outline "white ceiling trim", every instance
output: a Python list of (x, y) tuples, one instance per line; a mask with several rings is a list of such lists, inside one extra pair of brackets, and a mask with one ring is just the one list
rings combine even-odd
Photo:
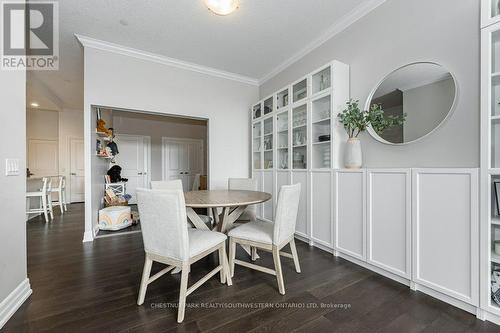
[(333, 37), (341, 32), (360, 19), (385, 2), (387, 0), (370, 0), (372, 1), (365, 2), (355, 8), (350, 12), (340, 19), (340, 21), (333, 25), (323, 34), (298, 52), (293, 55), (259, 80), (259, 85), (263, 84), (287, 68), (300, 59), (320, 46)]
[(140, 59), (154, 62), (200, 73), (235, 81), (251, 85), (258, 86), (260, 80), (253, 78), (217, 69), (188, 62), (181, 60), (164, 56), (133, 48), (84, 36), (77, 34), (74, 35), (82, 45), (86, 47), (107, 51)]

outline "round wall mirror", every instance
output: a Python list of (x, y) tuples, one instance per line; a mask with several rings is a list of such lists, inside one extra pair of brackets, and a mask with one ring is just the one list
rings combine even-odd
[(381, 81), (369, 96), (366, 106), (366, 111), (377, 103), (384, 112), (384, 116), (405, 117), (404, 123), (397, 125), (378, 132), (371, 128), (367, 129), (376, 140), (389, 144), (405, 144), (417, 141), (433, 132), (443, 124), (450, 116), (454, 107), (457, 94), (457, 85), (454, 76), (445, 68), (439, 64), (428, 62), (419, 62), (404, 66), (392, 72)]

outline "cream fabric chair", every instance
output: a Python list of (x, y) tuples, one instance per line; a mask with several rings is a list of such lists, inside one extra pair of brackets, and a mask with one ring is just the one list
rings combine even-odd
[[(228, 234), (229, 238), (229, 262), (232, 277), (234, 274), (234, 265), (236, 264), (276, 276), (280, 294), (285, 295), (285, 290), (280, 259), (280, 255), (294, 259), (295, 268), (297, 273), (300, 273), (300, 267), (294, 239), (295, 228), (300, 196), (301, 186), (299, 184), (282, 186), (278, 198), (276, 213), (276, 218), (274, 223), (259, 221), (247, 223), (233, 229)], [(243, 261), (235, 259), (236, 244), (247, 245), (271, 252), (273, 256), (275, 268), (274, 270)], [(279, 251), (288, 244), (290, 244), (291, 254)]]
[[(240, 178), (229, 178), (228, 183), (228, 190), (239, 190), (254, 191), (258, 191), (258, 184), (256, 179)], [(256, 205), (249, 205), (245, 210), (236, 222), (252, 221), (256, 221)]]
[[(179, 180), (165, 181), (151, 181), (151, 188), (154, 190), (170, 190), (174, 189), (179, 190), (183, 190), (183, 188), (182, 181), (178, 179)], [(212, 229), (212, 221), (213, 221), (211, 217), (206, 215), (198, 215), (207, 226), (211, 229)]]
[[(221, 283), (232, 285), (226, 254), (226, 235), (217, 232), (200, 230), (186, 227), (187, 220), (184, 197), (182, 190), (159, 190), (137, 189), (138, 208), (141, 218), (141, 228), (146, 256), (137, 304), (143, 305), (148, 284), (177, 267), (182, 269), (178, 313), (178, 323), (183, 322), (184, 316), (186, 297), (214, 275), (220, 272)], [(190, 265), (216, 251), (219, 253), (219, 265), (204, 277), (188, 288), (188, 277), (190, 269)], [(169, 266), (150, 277), (151, 268), (153, 261), (159, 262)]]

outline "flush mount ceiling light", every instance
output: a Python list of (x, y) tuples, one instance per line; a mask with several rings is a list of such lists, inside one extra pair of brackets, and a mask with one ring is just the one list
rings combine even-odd
[(35, 107), (39, 107), (39, 104), (35, 102), (34, 102), (30, 104), (31, 106), (37, 108)]
[(207, 7), (213, 12), (218, 15), (227, 15), (231, 13), (236, 10), (239, 6), (239, 0), (204, 0)]

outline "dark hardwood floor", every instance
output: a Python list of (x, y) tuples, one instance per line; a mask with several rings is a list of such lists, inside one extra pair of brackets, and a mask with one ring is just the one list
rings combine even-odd
[[(141, 233), (97, 239), (94, 243), (82, 243), (83, 227), (83, 205), (72, 205), (69, 212), (50, 223), (35, 218), (28, 225), (28, 274), (34, 293), (5, 326), (1, 332), (192, 332), (287, 332), (291, 331), (310, 332), (500, 332), (500, 327), (487, 322), (481, 322), (472, 315), (399, 284), (320, 250), (312, 248), (301, 242), (297, 244), (303, 274), (296, 274), (291, 259), (282, 259), (287, 294), (283, 297), (278, 293), (275, 277), (237, 266), (232, 288), (220, 284), (218, 278), (213, 278), (188, 297), (185, 321), (181, 325), (175, 322), (180, 275), (166, 275), (149, 286), (144, 306), (137, 306), (136, 301), (144, 257)], [(190, 284), (213, 268), (216, 259), (211, 257), (193, 265)], [(268, 253), (261, 253), (261, 264), (272, 266), (272, 259)], [(162, 267), (153, 265), (154, 273)], [(238, 257), (246, 258), (240, 251)]]

